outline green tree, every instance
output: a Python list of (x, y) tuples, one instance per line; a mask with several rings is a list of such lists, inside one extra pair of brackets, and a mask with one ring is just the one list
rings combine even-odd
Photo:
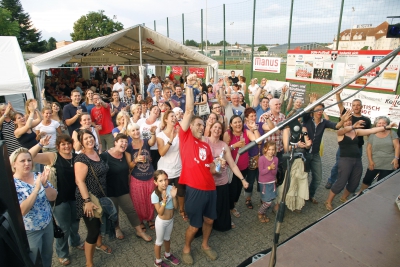
[(0, 26), (1, 24), (0, 31), (0, 36), (19, 36), (19, 33), (20, 29), (17, 21), (11, 21), (12, 16), (10, 11), (6, 9), (2, 8), (0, 8)]
[(87, 40), (103, 36), (105, 36), (123, 29), (123, 24), (119, 22), (115, 22), (111, 19), (105, 15), (103, 9), (98, 12), (90, 12), (86, 15), (82, 16), (75, 22), (73, 27), (73, 31), (70, 35), (73, 41), (83, 40)]
[[(210, 45), (217, 46), (223, 46), (224, 45), (224, 41), (222, 39), (220, 42), (213, 44)], [(225, 45), (227, 46), (231, 45), (229, 43), (225, 41)]]
[(268, 51), (268, 48), (264, 45), (260, 45), (262, 46), (258, 47), (258, 50), (259, 52), (264, 51)]
[(55, 38), (51, 37), (50, 37), (47, 42), (46, 47), (47, 52), (51, 51), (56, 49), (56, 42), (57, 42)]
[(369, 46), (365, 46), (360, 49), (361, 50), (369, 50)]
[(185, 43), (186, 46), (192, 46), (199, 47), (200, 44), (193, 40), (186, 40)]
[(11, 13), (11, 17), (9, 21), (18, 23), (20, 29), (18, 38), (17, 36), (20, 47), (23, 52), (44, 52), (46, 49), (45, 45), (45, 41), (41, 41), (41, 32), (34, 28), (31, 21), (28, 13), (25, 13), (19, 0), (1, 0), (0, 7), (9, 10)]

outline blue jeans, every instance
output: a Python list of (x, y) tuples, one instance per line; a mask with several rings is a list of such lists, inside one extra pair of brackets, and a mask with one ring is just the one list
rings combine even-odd
[(79, 227), (79, 220), (77, 220), (76, 201), (67, 201), (69, 202), (64, 202), (56, 206), (53, 213), (57, 223), (64, 233), (64, 238), (60, 238), (56, 239), (56, 253), (59, 258), (69, 258), (69, 245), (75, 247), (80, 245), (80, 237), (78, 233)]
[(255, 170), (250, 170), (249, 168), (247, 175), (246, 180), (249, 184), (248, 188), (246, 189), (244, 189), (245, 193), (245, 197), (247, 198), (247, 197), (251, 198), (253, 190), (254, 183), (256, 180), (258, 185), (258, 181), (259, 171), (257, 167)]
[(307, 156), (307, 160), (310, 167), (312, 178), (312, 180), (309, 187), (309, 194), (310, 198), (313, 198), (318, 187), (322, 179), (322, 167), (321, 158), (319, 154), (320, 153), (313, 154), (309, 154), (308, 152)]
[(53, 227), (53, 223), (51, 220), (50, 222), (44, 229), (40, 230), (27, 230), (26, 232), (28, 240), (29, 246), (32, 250), (32, 248), (37, 248), (40, 252), (42, 260), (43, 266), (44, 267), (51, 267), (52, 263), (53, 245), (54, 236)]
[[(329, 178), (328, 177), (328, 182), (332, 184), (332, 185), (337, 181), (338, 175), (338, 163), (340, 155), (340, 147), (339, 147), (336, 154), (336, 161), (334, 165), (331, 170), (331, 174)], [(360, 154), (362, 158), (362, 153), (363, 151), (361, 146), (360, 149)], [(362, 169), (361, 170), (362, 172)]]

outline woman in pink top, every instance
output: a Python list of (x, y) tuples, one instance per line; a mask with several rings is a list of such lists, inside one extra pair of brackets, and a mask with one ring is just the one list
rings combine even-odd
[(258, 165), (259, 167), (259, 175), (260, 193), (260, 197), (262, 201), (262, 204), (258, 212), (258, 218), (261, 223), (269, 222), (269, 218), (265, 216), (267, 210), (271, 205), (272, 201), (276, 198), (277, 194), (276, 189), (276, 178), (278, 162), (278, 158), (275, 156), (276, 152), (276, 146), (275, 142), (268, 141), (263, 148), (263, 156), (260, 157)]
[(241, 180), (244, 188), (248, 188), (248, 184), (238, 167), (235, 163), (233, 159), (229, 148), (227, 144), (221, 140), (223, 129), (222, 125), (218, 120), (211, 125), (210, 130), (210, 137), (204, 137), (203, 140), (208, 143), (211, 149), (214, 160), (219, 160), (222, 151), (224, 150), (223, 157), (221, 161), (221, 169), (219, 173), (213, 174), (213, 177), (215, 181), (217, 194), (217, 218), (213, 224), (213, 228), (218, 231), (226, 231), (236, 227), (231, 220), (229, 205), (229, 188), (226, 161), (232, 170), (235, 175)]
[[(248, 124), (249, 130), (244, 129), (242, 118), (238, 115), (233, 115), (230, 120), (229, 128), (224, 134), (224, 141), (229, 147), (231, 151), (233, 159), (235, 160), (239, 149), (248, 144), (250, 141), (254, 141), (256, 139), (255, 134), (258, 130), (258, 129), (254, 122), (250, 122), (250, 124)], [(229, 191), (230, 207), (232, 215), (236, 217), (240, 217), (240, 214), (235, 207), (235, 205), (239, 199), (242, 188), (242, 183), (236, 175), (234, 174), (231, 182), (229, 185)], [(237, 165), (240, 170), (243, 177), (247, 176), (248, 167), (249, 163), (249, 157), (248, 152), (244, 152), (239, 158)]]

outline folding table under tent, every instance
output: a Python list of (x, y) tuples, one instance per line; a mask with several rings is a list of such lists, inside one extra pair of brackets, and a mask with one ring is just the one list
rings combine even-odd
[[(37, 88), (43, 88), (44, 82), (45, 71), (51, 68), (57, 68), (63, 64), (70, 63), (79, 63), (81, 67), (90, 66), (100, 66), (104, 65), (117, 64), (121, 66), (134, 67), (138, 68), (141, 83), (140, 85), (141, 93), (143, 90), (143, 72), (144, 68), (147, 64), (156, 66), (156, 73), (162, 73), (162, 69), (166, 66), (203, 67), (207, 69), (207, 77), (217, 77), (218, 62), (167, 37), (142, 25), (137, 25), (108, 35), (90, 40), (78, 41), (29, 60), (28, 63), (32, 66), (32, 70), (36, 77), (35, 82)], [(40, 99), (39, 94), (36, 99)]]

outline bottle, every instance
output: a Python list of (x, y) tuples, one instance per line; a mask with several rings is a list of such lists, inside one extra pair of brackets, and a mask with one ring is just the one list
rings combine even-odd
[[(218, 160), (216, 164), (216, 172), (219, 173), (221, 172), (221, 164), (219, 160)], [(223, 159), (224, 153), (224, 147), (223, 147), (221, 152), (218, 158), (221, 159)]]

